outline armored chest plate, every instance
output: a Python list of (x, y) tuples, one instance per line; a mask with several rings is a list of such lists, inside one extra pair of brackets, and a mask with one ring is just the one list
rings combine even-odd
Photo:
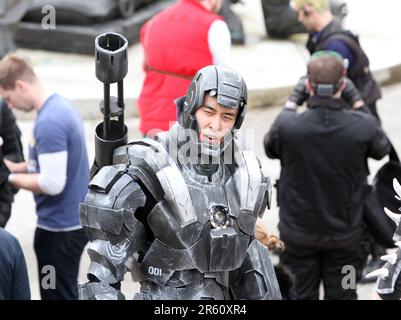
[[(189, 166), (182, 165), (179, 161), (181, 154), (175, 161), (170, 157), (161, 143), (151, 142), (154, 154), (146, 157), (146, 163), (140, 166), (151, 168), (143, 179), (153, 182), (151, 192), (157, 201), (147, 220), (155, 238), (145, 255), (141, 264), (141, 270), (148, 279), (160, 285), (165, 285), (176, 271), (197, 270), (202, 273), (213, 273), (234, 270), (240, 266), (246, 254), (250, 237), (253, 236), (256, 219), (263, 205), (267, 184), (263, 179), (257, 159), (253, 154), (246, 151), (238, 152), (235, 159), (236, 167), (232, 168), (221, 164), (211, 178), (198, 174)], [(139, 154), (137, 145), (136, 149), (128, 153), (133, 156), (131, 163), (141, 163), (145, 157)], [(156, 273), (148, 271), (156, 268), (161, 269)], [(142, 175), (140, 169), (136, 169), (135, 174)]]

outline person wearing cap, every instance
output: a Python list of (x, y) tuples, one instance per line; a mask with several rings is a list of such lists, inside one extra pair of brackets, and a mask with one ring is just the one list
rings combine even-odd
[(361, 94), (364, 102), (375, 117), (379, 119), (376, 106), (377, 100), (381, 98), (381, 91), (379, 86), (373, 77), (369, 67), (369, 60), (361, 46), (358, 37), (348, 30), (344, 29), (340, 21), (334, 17), (330, 10), (330, 0), (295, 0), (295, 7), (299, 20), (309, 32), (309, 38), (307, 44), (307, 48), (312, 55), (315, 51), (326, 50), (335, 51), (348, 61), (347, 74)]
[[(302, 112), (286, 108), (279, 114), (264, 139), (265, 152), (270, 159), (280, 159), (281, 165), (280, 181), (278, 192), (280, 206), (279, 215), (280, 219), (279, 226), (280, 236), (286, 245), (286, 250), (280, 255), (280, 262), (291, 270), (295, 277), (297, 295), (299, 299), (319, 299), (319, 285), (323, 281), (324, 299), (357, 299), (355, 284), (360, 275), (362, 259), (360, 250), (363, 231), (363, 199), (368, 173), (367, 158), (380, 159), (390, 152), (389, 141), (373, 116), (361, 110), (351, 110), (341, 98), (341, 94), (345, 87), (346, 71), (342, 58), (338, 53), (331, 51), (318, 51), (312, 57), (307, 68), (307, 80), (306, 84), (310, 97), (307, 110)], [(344, 275), (343, 266), (352, 266), (356, 276), (351, 286), (342, 287)]]
[(263, 217), (266, 207), (270, 205), (271, 188), (269, 179), (262, 174), (260, 162), (237, 133), (243, 122), (247, 111), (247, 88), (242, 76), (232, 69), (210, 65), (199, 70), (191, 81), (186, 95), (176, 99), (178, 122), (168, 131), (157, 134), (156, 139), (140, 139), (114, 150), (113, 164), (102, 168), (93, 178), (89, 185), (89, 192), (81, 208), (81, 221), (90, 240), (88, 252), (91, 259), (88, 275), (88, 282), (80, 285), (80, 299), (125, 299), (120, 286), (126, 272), (130, 270), (134, 278), (140, 281), (140, 292), (136, 293), (135, 299), (157, 300), (194, 299), (224, 300), (229, 299), (281, 299), (280, 289), (267, 247), (255, 238), (255, 230), (262, 241), (263, 233), (255, 229), (257, 219)]
[[(331, 50), (339, 53), (347, 62), (347, 77), (352, 81), (347, 81), (347, 86), (343, 92), (343, 99), (352, 107), (361, 105), (372, 113), (380, 124), (380, 118), (377, 109), (377, 102), (382, 96), (380, 87), (374, 78), (370, 70), (370, 65), (368, 57), (361, 46), (358, 37), (349, 30), (344, 29), (340, 21), (332, 15), (329, 9), (329, 0), (295, 0), (294, 4), (300, 21), (310, 33), (307, 44), (307, 48), (311, 54), (320, 50)], [(368, 260), (364, 274), (368, 273), (384, 263), (380, 260), (380, 256), (386, 254), (386, 249), (376, 242), (367, 228), (365, 250), (367, 255), (371, 254), (371, 259)], [(301, 78), (287, 104), (291, 106), (302, 104), (306, 99), (304, 82)], [(363, 282), (375, 281), (375, 278), (370, 279), (362, 278)]]

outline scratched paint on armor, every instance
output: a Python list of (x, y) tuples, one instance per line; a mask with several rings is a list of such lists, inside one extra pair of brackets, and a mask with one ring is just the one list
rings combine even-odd
[[(165, 149), (167, 138), (164, 144), (148, 139), (144, 139), (126, 148), (120, 148), (114, 155), (115, 162), (122, 167), (124, 163), (128, 164), (128, 175), (124, 175), (101, 197), (108, 198), (106, 202), (136, 210), (124, 203), (128, 200), (127, 196), (137, 197), (134, 192), (131, 196), (129, 178), (132, 173), (151, 189), (157, 200), (156, 204), (149, 214), (147, 220), (155, 238), (141, 261), (140, 268), (144, 278), (159, 286), (181, 285), (196, 282), (200, 273), (219, 282), (221, 286), (226, 287), (228, 272), (241, 266), (247, 253), (249, 239), (253, 234), (257, 214), (255, 209), (262, 202), (264, 194), (260, 191), (261, 173), (257, 159), (237, 146), (238, 152), (235, 158), (238, 167), (233, 176), (228, 166), (220, 165), (218, 170), (212, 176), (211, 181), (205, 176), (197, 174), (194, 169), (178, 161), (185, 155), (178, 153), (177, 159), (170, 157)], [(211, 225), (211, 208), (222, 208), (227, 214), (229, 222), (222, 227)], [(108, 183), (104, 184), (103, 188), (107, 188)]]
[[(241, 267), (248, 252), (249, 239), (253, 234), (258, 209), (263, 200), (265, 187), (257, 187), (257, 181), (262, 182), (260, 169), (256, 158), (247, 161), (241, 152), (238, 162), (239, 169), (232, 175), (229, 167), (221, 165), (210, 181), (204, 176), (197, 176), (194, 170), (185, 166), (178, 170), (177, 164), (169, 160), (165, 162), (163, 147), (153, 141), (151, 148), (144, 145), (131, 146), (125, 149), (128, 156), (118, 155), (120, 169), (122, 170), (124, 161), (128, 162), (122, 176), (116, 180), (112, 174), (104, 176), (107, 181), (99, 181), (99, 188), (108, 189), (107, 194), (96, 191), (96, 195), (90, 202), (102, 203), (106, 207), (113, 203), (115, 207), (124, 207), (134, 212), (138, 206), (143, 206), (145, 199), (133, 179), (147, 179), (145, 186), (159, 184), (160, 191), (153, 190), (159, 197), (155, 206), (147, 216), (147, 221), (155, 237), (138, 267), (141, 273), (141, 293), (150, 297), (170, 299), (179, 298), (182, 293), (180, 287), (185, 291), (185, 297), (199, 298), (204, 297), (219, 299), (228, 298), (228, 273)], [(90, 250), (92, 265), (91, 273), (112, 283), (112, 275), (121, 280), (126, 263), (112, 263), (116, 269), (111, 274), (107, 267), (111, 261), (116, 262), (133, 255), (141, 245), (126, 249), (127, 242), (122, 241), (119, 247), (104, 246), (101, 252)], [(225, 227), (215, 228), (211, 225), (211, 211), (212, 207), (218, 207), (229, 216), (230, 222)], [(136, 244), (141, 236), (144, 240), (144, 235), (127, 239)], [(127, 255), (118, 255), (120, 247), (127, 250)], [(192, 216), (193, 222), (188, 224), (184, 220)], [(243, 191), (255, 194), (242, 196)], [(251, 168), (257, 168), (256, 173), (250, 173)], [(241, 183), (247, 183), (246, 189), (242, 189)], [(140, 176), (131, 175), (132, 172), (141, 173)], [(151, 153), (146, 157), (140, 152)], [(132, 200), (136, 204), (127, 205)], [(114, 176), (120, 176), (117, 171)], [(102, 257), (108, 257), (108, 262)]]
[[(401, 279), (401, 240), (400, 238), (401, 214), (393, 212), (386, 208), (385, 207), (385, 212), (390, 219), (398, 226), (394, 234), (393, 239), (397, 248), (397, 249), (393, 254), (382, 256), (381, 259), (387, 263), (381, 268), (372, 272), (367, 277), (375, 275), (379, 277), (376, 284), (376, 291), (384, 298), (393, 300), (397, 300), (401, 299), (400, 285)], [(401, 202), (401, 186), (397, 180), (398, 179), (393, 179), (393, 187), (396, 193), (395, 198)]]

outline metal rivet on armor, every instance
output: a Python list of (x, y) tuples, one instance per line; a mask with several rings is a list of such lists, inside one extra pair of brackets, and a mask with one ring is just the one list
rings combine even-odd
[(220, 205), (214, 205), (216, 206), (212, 206), (209, 210), (210, 216), (210, 220), (213, 227), (217, 229), (229, 227), (230, 225), (229, 211), (227, 207)]

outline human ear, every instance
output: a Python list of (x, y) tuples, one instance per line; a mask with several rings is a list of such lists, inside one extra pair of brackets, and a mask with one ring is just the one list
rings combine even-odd
[(21, 80), (16, 80), (15, 85), (15, 89), (22, 91), (25, 91), (26, 89), (26, 82), (25, 82)]
[(308, 93), (309, 92), (312, 96), (314, 92), (313, 91), (313, 87), (311, 82), (307, 77), (305, 80), (305, 85)]

